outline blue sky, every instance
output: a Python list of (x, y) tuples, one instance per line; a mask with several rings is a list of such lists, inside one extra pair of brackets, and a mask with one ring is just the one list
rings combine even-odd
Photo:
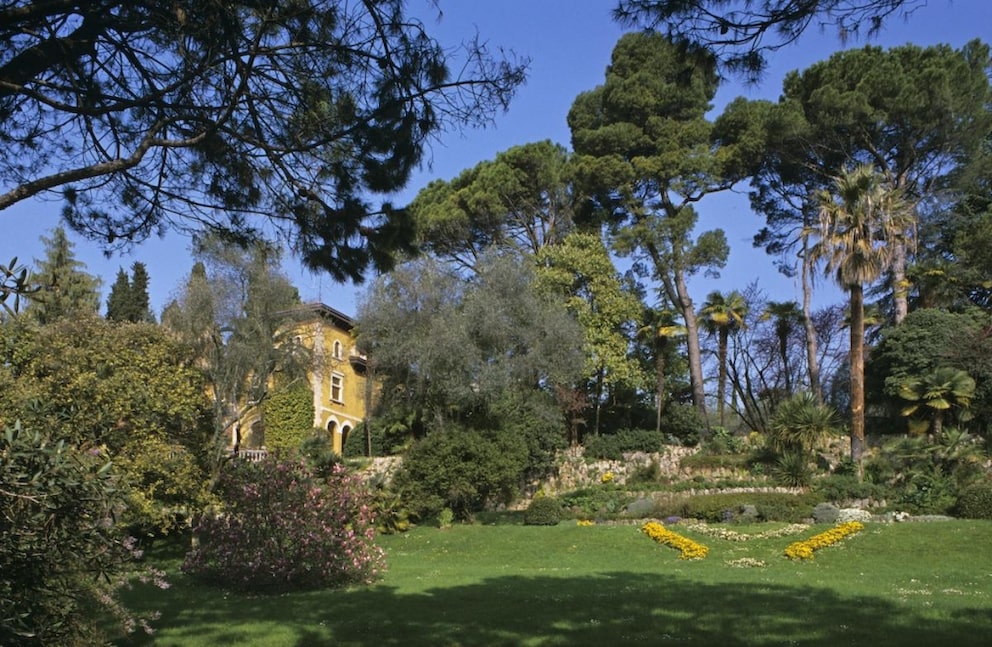
[[(415, 173), (408, 188), (392, 198), (398, 203), (407, 202), (432, 179), (451, 179), (461, 171), (513, 146), (546, 139), (570, 146), (566, 115), (577, 94), (602, 83), (613, 46), (624, 31), (609, 18), (615, 0), (441, 0), (441, 22), (425, 0), (411, 0), (408, 7), (422, 16), (429, 33), (451, 46), (477, 33), (494, 50), (501, 47), (532, 59), (528, 83), (520, 89), (506, 114), (500, 114), (488, 129), (448, 133), (430, 149), (425, 167)], [(712, 290), (742, 289), (754, 281), (773, 300), (799, 299), (800, 294), (793, 280), (778, 274), (771, 259), (760, 249), (752, 249), (751, 240), (763, 221), (749, 209), (745, 185), (737, 193), (710, 197), (699, 203), (699, 230), (724, 228), (731, 247), (730, 258), (719, 279), (694, 276), (689, 287), (697, 304)], [(907, 19), (892, 19), (872, 44), (883, 46), (949, 44), (957, 48), (975, 37), (992, 42), (992, 3), (987, 0), (928, 0)], [(177, 235), (146, 241), (126, 254), (105, 258), (98, 245), (70, 233), (78, 258), (103, 279), (103, 302), (119, 268), (140, 260), (149, 267), (151, 302), (157, 314), (180, 284), (192, 263), (187, 239)], [(761, 84), (749, 86), (736, 79), (726, 79), (713, 103), (716, 114), (734, 97), (778, 99), (783, 76), (791, 70), (802, 69), (844, 48), (864, 46), (865, 40), (841, 43), (829, 27), (821, 31), (813, 28), (794, 44), (771, 55), (771, 65)], [(58, 198), (21, 203), (0, 213), (0, 259), (5, 262), (15, 255), (25, 262), (43, 255), (39, 237), (58, 225), (60, 206)], [(283, 265), (305, 300), (318, 300), (352, 315), (364, 288), (338, 284), (328, 278), (304, 272), (296, 259), (287, 258)], [(827, 280), (822, 282), (814, 305), (826, 305), (842, 298)]]

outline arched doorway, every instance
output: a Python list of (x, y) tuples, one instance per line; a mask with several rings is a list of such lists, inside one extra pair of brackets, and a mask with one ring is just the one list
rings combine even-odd
[(347, 441), (348, 436), (352, 429), (350, 425), (346, 424), (342, 426), (341, 445), (341, 454), (343, 454), (345, 445)]

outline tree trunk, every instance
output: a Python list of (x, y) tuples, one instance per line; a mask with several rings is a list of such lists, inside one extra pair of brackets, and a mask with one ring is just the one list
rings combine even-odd
[(810, 256), (808, 246), (808, 239), (803, 237), (803, 253), (801, 277), (803, 296), (802, 307), (810, 388), (815, 397), (818, 404), (823, 404), (823, 392), (821, 387), (817, 352), (817, 335), (811, 313), (811, 304), (812, 286), (810, 280)]
[(655, 366), (656, 374), (656, 432), (661, 433), (661, 422), (666, 400), (665, 395), (665, 370), (666, 362), (665, 358), (667, 350), (668, 339), (665, 337), (659, 337), (656, 344)]
[(721, 427), (725, 426), (725, 398), (727, 375), (727, 356), (729, 332), (725, 325), (719, 329), (718, 350), (718, 379), (717, 406), (719, 423)]
[(850, 303), (851, 315), (850, 338), (850, 361), (851, 453), (852, 459), (858, 466), (859, 479), (863, 477), (862, 458), (865, 440), (865, 425), (864, 358), (864, 313), (863, 290), (862, 284), (850, 286)]
[(596, 377), (596, 397), (593, 435), (598, 437), (600, 428), (602, 407), (602, 399), (604, 387), (604, 367), (600, 366), (597, 370)]
[(791, 397), (792, 393), (792, 384), (791, 373), (788, 360), (788, 336), (789, 332), (788, 328), (784, 328), (779, 335), (779, 350), (782, 363), (784, 377), (785, 395), (786, 398)]
[(682, 271), (676, 270), (674, 274), (676, 292), (678, 299), (677, 303), (684, 320), (686, 328), (687, 351), (693, 404), (701, 415), (708, 429), (708, 421), (706, 407), (698, 324), (692, 301), (685, 283)]
[(893, 244), (893, 256), (891, 266), (891, 275), (894, 311), (894, 323), (899, 326), (908, 314), (908, 285), (906, 277), (907, 253), (906, 242), (898, 241)]

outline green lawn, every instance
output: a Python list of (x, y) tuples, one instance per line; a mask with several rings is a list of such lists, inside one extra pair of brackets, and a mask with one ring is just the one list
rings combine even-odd
[[(820, 525), (797, 537), (731, 542), (692, 532), (683, 533), (711, 548), (703, 561), (679, 561), (677, 551), (655, 543), (634, 526), (578, 527), (569, 521), (556, 527), (460, 525), (446, 530), (420, 528), (406, 534), (382, 537), (390, 570), (377, 586), (251, 598), (201, 586), (176, 572), (179, 559), (160, 552), (152, 558), (167, 564), (173, 585), (168, 591), (138, 588), (127, 599), (134, 608), (163, 612), (154, 637), (119, 644), (320, 646), (533, 645), (695, 644), (700, 645), (950, 645), (992, 645), (992, 522), (868, 524), (864, 531), (818, 553), (812, 562), (796, 563), (781, 556), (784, 546), (827, 528)], [(765, 562), (763, 567), (735, 567), (726, 563), (746, 557)], [(773, 526), (734, 528), (754, 533)]]

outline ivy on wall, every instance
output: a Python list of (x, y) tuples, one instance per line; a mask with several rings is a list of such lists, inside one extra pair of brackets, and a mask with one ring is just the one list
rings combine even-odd
[(272, 394), (262, 405), (265, 428), (265, 440), (267, 448), (271, 451), (296, 451), (304, 440), (312, 434), (315, 413), (312, 388), (306, 381), (298, 381)]

